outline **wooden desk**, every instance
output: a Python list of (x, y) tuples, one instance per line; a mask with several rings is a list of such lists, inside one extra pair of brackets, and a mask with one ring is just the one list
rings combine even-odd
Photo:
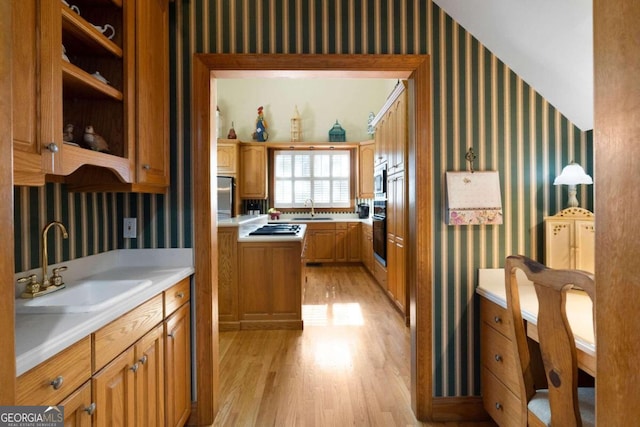
[[(592, 303), (587, 294), (581, 291), (570, 291), (567, 296), (567, 303), (566, 307), (567, 315), (576, 343), (578, 362), (580, 368), (595, 378), (596, 374), (596, 352)], [(504, 269), (479, 269), (479, 285), (475, 292), (506, 309), (506, 295), (504, 279)], [(518, 276), (520, 301), (523, 318), (526, 322), (528, 336), (538, 342), (537, 325), (538, 302), (532, 282), (528, 281), (524, 275)]]

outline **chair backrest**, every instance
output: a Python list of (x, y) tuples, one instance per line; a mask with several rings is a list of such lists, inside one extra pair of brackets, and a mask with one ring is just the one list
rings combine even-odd
[(552, 425), (557, 426), (581, 425), (577, 394), (578, 378), (577, 356), (574, 337), (566, 316), (566, 292), (575, 287), (582, 288), (594, 302), (595, 284), (593, 274), (578, 270), (560, 270), (548, 268), (536, 261), (523, 256), (512, 255), (507, 258), (505, 264), (505, 283), (507, 299), (507, 310), (512, 318), (513, 341), (517, 352), (516, 362), (522, 375), (521, 396), (527, 396), (523, 402), (523, 420), (527, 415), (527, 402), (535, 395), (531, 358), (521, 312), (516, 272), (521, 269), (528, 279), (533, 282), (538, 300), (537, 330), (541, 353), (548, 384)]

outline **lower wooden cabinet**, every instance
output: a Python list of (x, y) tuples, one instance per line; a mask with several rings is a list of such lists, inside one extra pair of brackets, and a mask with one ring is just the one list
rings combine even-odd
[(218, 309), (219, 331), (239, 329), (238, 308), (238, 278), (237, 251), (238, 227), (218, 227), (217, 236), (218, 234)]
[(95, 375), (92, 380), (92, 385), (96, 409), (94, 415), (95, 426), (134, 426), (136, 402), (135, 389), (135, 374), (134, 370), (135, 358), (134, 349), (130, 348), (117, 357)]
[(362, 260), (361, 255), (361, 224), (358, 222), (324, 222), (320, 223), (307, 223), (308, 253), (306, 255), (306, 261), (319, 263), (348, 262), (359, 262)]
[(165, 390), (164, 385), (165, 381), (164, 344), (165, 340), (163, 325), (159, 325), (140, 340), (135, 346), (135, 362), (137, 366), (135, 382), (136, 396), (136, 426), (165, 426)]
[(94, 400), (96, 404), (95, 413), (95, 426), (115, 425), (132, 426), (138, 425), (153, 426), (164, 426), (165, 421), (164, 412), (164, 403), (165, 395), (164, 390), (163, 335), (163, 325), (159, 324), (131, 347), (94, 375), (93, 381)]
[(372, 224), (362, 223), (361, 230), (361, 260), (363, 264), (372, 275), (374, 272), (373, 259), (373, 237)]
[(484, 408), (499, 426), (508, 426), (517, 425), (520, 421), (520, 406), (521, 402), (518, 390), (519, 381), (515, 358), (509, 332), (510, 328), (510, 320), (506, 314), (506, 310), (485, 298), (481, 298), (480, 328), (481, 332), (481, 378), (483, 402)]
[(65, 426), (114, 426), (183, 427), (191, 414), (191, 352), (190, 329), (190, 278), (186, 278), (173, 286), (47, 360), (17, 378), (17, 405), (47, 405), (56, 404), (65, 406)]
[(242, 329), (302, 329), (302, 318), (301, 314), (302, 298), (301, 293), (302, 273), (300, 268), (303, 242), (255, 242), (239, 243), (239, 316)]
[(166, 347), (165, 356), (165, 378), (166, 426), (183, 426), (187, 421), (191, 412), (191, 367), (190, 332), (190, 302), (183, 305), (166, 320), (164, 326)]
[(64, 427), (88, 427), (92, 426), (92, 416), (96, 406), (92, 399), (91, 386), (91, 381), (87, 381), (87, 382), (61, 402), (60, 405), (64, 407)]

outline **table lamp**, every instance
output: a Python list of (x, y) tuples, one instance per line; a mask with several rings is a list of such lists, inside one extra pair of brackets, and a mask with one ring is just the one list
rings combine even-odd
[(569, 187), (568, 191), (569, 195), (569, 207), (578, 207), (579, 203), (577, 197), (576, 198), (578, 184), (593, 184), (593, 180), (584, 170), (580, 165), (574, 162), (572, 162), (564, 167), (560, 175), (555, 178), (554, 185), (568, 185)]

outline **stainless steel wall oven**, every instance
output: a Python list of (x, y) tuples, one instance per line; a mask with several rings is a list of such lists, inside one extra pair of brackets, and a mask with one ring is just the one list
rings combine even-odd
[(373, 223), (373, 249), (375, 258), (384, 266), (386, 266), (387, 241), (386, 232), (386, 210), (387, 200), (374, 200), (374, 212), (372, 217)]

